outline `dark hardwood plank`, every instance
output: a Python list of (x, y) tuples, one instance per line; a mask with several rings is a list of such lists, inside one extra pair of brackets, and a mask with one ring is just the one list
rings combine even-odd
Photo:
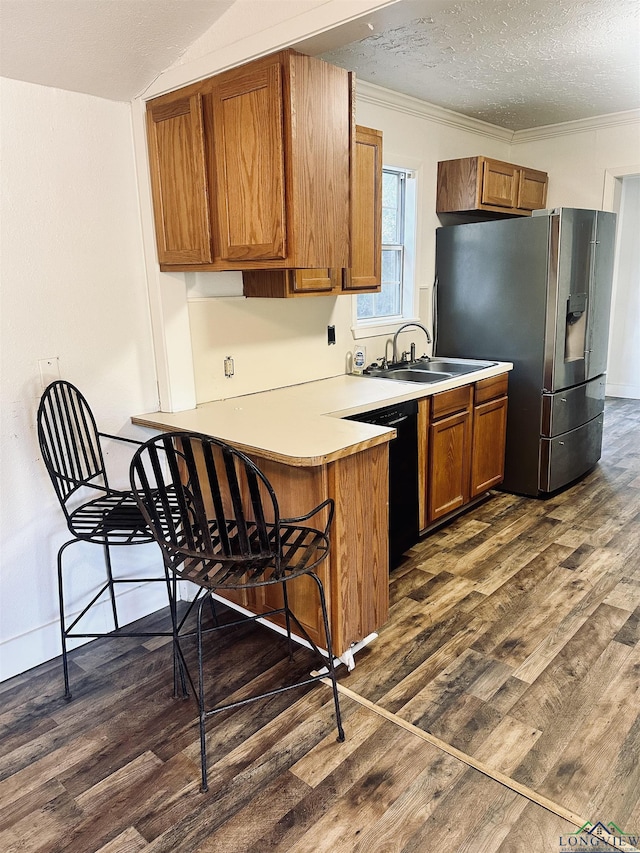
[(132, 827), (128, 828), (96, 851), (96, 853), (138, 853), (148, 847), (146, 840)]

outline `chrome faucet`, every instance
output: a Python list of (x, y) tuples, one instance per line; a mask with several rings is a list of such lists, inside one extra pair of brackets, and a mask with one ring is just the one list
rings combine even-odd
[[(399, 327), (395, 333), (393, 339), (392, 357), (393, 363), (397, 363), (397, 339), (400, 332), (407, 328), (414, 327), (421, 329), (425, 333), (428, 344), (431, 344), (432, 340), (429, 332), (425, 326), (418, 322), (408, 322)], [(411, 361), (415, 361), (415, 345), (413, 342), (411, 345), (411, 356), (410, 354)]]

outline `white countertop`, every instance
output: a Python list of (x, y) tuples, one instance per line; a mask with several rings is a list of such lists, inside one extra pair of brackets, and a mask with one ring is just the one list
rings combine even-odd
[(341, 419), (349, 415), (357, 414), (403, 401), (422, 398), (512, 370), (512, 363), (498, 362), (492, 366), (435, 383), (426, 384), (350, 375), (343, 375), (238, 397), (204, 403), (194, 409), (175, 413), (155, 412), (133, 416), (132, 421), (137, 424), (162, 430), (186, 430), (212, 435), (248, 451), (295, 466), (309, 466), (320, 465), (395, 438), (394, 429)]

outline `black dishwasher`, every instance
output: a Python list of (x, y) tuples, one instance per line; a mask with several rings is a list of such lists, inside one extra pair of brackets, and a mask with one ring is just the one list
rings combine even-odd
[(418, 405), (415, 399), (365, 413), (350, 416), (346, 419), (395, 428), (398, 436), (389, 443), (389, 566), (392, 570), (398, 565), (404, 552), (418, 541), (418, 444), (417, 425)]

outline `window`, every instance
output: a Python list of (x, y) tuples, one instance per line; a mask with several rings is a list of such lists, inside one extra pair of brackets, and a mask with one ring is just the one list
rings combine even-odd
[(369, 327), (373, 333), (379, 333), (379, 327), (415, 317), (414, 296), (415, 212), (415, 174), (405, 169), (383, 167), (382, 217), (382, 284), (380, 293), (357, 295), (356, 300), (356, 313), (355, 324), (361, 333)]

